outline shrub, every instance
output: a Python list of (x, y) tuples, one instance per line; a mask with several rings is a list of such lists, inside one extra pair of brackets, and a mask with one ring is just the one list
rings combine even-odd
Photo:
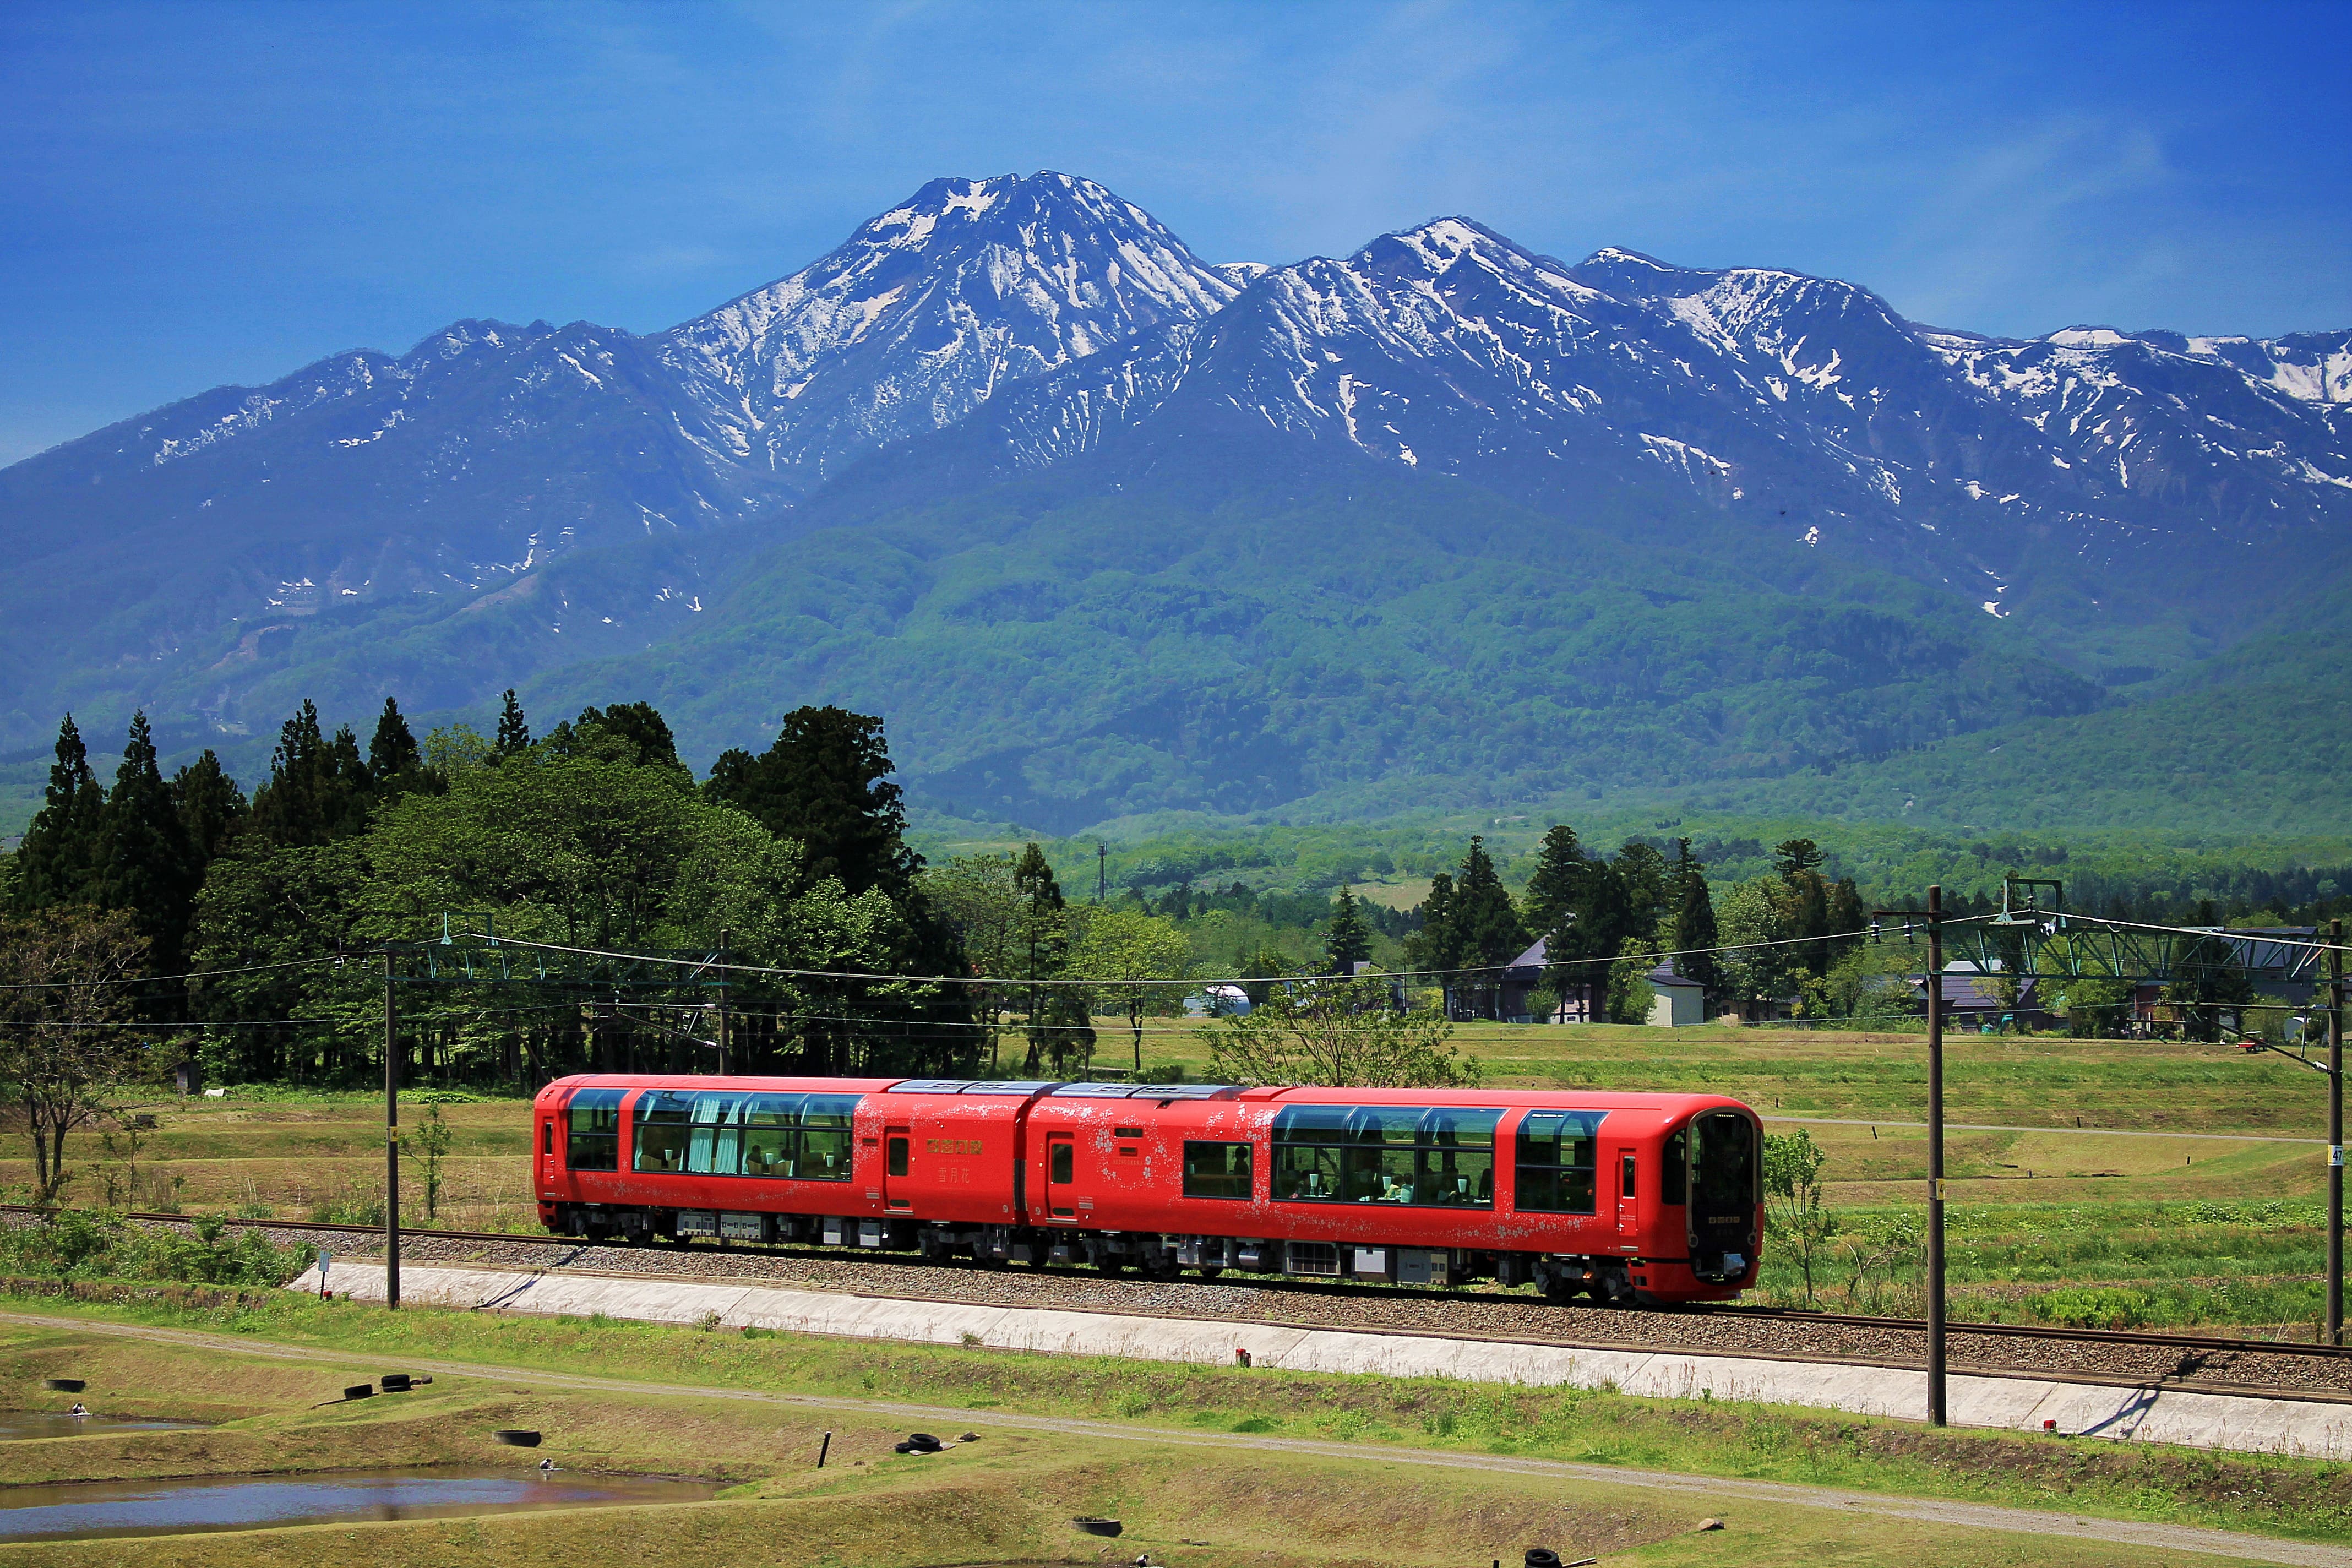
[(2150, 1301), (2143, 1293), (2127, 1289), (2098, 1288), (2068, 1288), (2044, 1293), (2031, 1300), (2030, 1306), (2035, 1315), (2052, 1323), (2073, 1327), (2112, 1330), (2141, 1326), (2148, 1322)]

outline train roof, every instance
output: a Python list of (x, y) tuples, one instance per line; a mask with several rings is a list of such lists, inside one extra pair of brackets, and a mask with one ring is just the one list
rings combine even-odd
[(1510, 1089), (1336, 1088), (1310, 1086), (1257, 1086), (919, 1079), (639, 1074), (578, 1074), (551, 1081), (540, 1091), (541, 1096), (584, 1088), (633, 1089), (691, 1087), (705, 1092), (916, 1094), (1093, 1100), (1129, 1099), (1156, 1101), (1221, 1101), (1283, 1105), (1444, 1105), (1466, 1108), (1568, 1110), (1642, 1112), (1669, 1118), (1717, 1107), (1748, 1108), (1736, 1099), (1711, 1093), (1660, 1093), (1570, 1089), (1535, 1090)]

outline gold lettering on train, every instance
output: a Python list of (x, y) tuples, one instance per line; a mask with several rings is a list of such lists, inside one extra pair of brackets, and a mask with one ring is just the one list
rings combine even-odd
[(927, 1139), (926, 1143), (927, 1152), (935, 1154), (964, 1155), (976, 1156), (982, 1152), (982, 1142), (976, 1139)]

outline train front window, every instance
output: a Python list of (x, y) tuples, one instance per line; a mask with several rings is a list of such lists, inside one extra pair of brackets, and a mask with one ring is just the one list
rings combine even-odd
[(1700, 1117), (1694, 1124), (1696, 1139), (1693, 1223), (1696, 1226), (1745, 1229), (1752, 1223), (1758, 1184), (1758, 1151), (1755, 1126), (1744, 1116), (1729, 1111)]
[(575, 1091), (567, 1108), (566, 1166), (572, 1171), (618, 1171), (620, 1107), (625, 1090), (594, 1089)]
[(1591, 1215), (1597, 1211), (1597, 1131), (1604, 1113), (1576, 1111), (1530, 1111), (1523, 1119), (1516, 1138), (1516, 1206), (1519, 1211)]
[(1688, 1184), (1688, 1129), (1676, 1129), (1665, 1141), (1660, 1173), (1660, 1202), (1667, 1205), (1680, 1205), (1686, 1203)]

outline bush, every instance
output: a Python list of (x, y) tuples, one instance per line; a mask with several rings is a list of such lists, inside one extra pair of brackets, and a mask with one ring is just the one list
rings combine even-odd
[(0, 1268), (67, 1279), (147, 1279), (207, 1284), (278, 1286), (299, 1272), (307, 1261), (306, 1248), (276, 1246), (258, 1229), (231, 1231), (220, 1216), (202, 1216), (188, 1229), (148, 1229), (129, 1225), (120, 1215), (106, 1211), (63, 1210), (47, 1216), (39, 1224), (0, 1230)]
[(2143, 1326), (2149, 1321), (2150, 1301), (2143, 1293), (2128, 1289), (2095, 1288), (2070, 1288), (2046, 1292), (2031, 1300), (2029, 1305), (2036, 1316), (2050, 1323), (2080, 1328), (2116, 1330)]

